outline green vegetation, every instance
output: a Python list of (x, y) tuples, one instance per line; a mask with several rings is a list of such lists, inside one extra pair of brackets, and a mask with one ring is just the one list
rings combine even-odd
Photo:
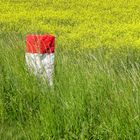
[[(0, 139), (3, 140), (54, 140), (103, 140), (122, 140), (126, 139), (135, 140), (140, 140), (140, 48), (140, 0), (105, 0), (52, 0), (23, 0), (19, 1), (13, 0), (0, 0), (0, 11), (1, 15), (0, 20), (0, 106)], [(29, 33), (50, 33), (56, 35), (55, 69), (54, 88), (49, 88), (46, 83), (29, 73), (25, 64), (25, 35)]]

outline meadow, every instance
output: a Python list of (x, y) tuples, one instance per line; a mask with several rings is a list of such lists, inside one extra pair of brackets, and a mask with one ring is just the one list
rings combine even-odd
[[(134, 0), (50, 0), (0, 0), (0, 140), (126, 140), (140, 140), (140, 46), (140, 0)], [(43, 34), (47, 33), (55, 35), (56, 39), (54, 84), (54, 88), (49, 88), (46, 83), (29, 72), (25, 63), (25, 38), (27, 34)]]

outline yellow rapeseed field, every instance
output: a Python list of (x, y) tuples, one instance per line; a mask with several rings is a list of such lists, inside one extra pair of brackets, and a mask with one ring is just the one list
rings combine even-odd
[(78, 41), (81, 47), (96, 47), (100, 46), (113, 47), (123, 47), (127, 46), (138, 47), (140, 46), (140, 1), (138, 0), (76, 0), (78, 1), (72, 0), (50, 0), (52, 1), (46, 0), (18, 0), (20, 1), (12, 0), (0, 0), (0, 14), (1, 12), (0, 23), (1, 33), (6, 32), (4, 33), (16, 32), (24, 34), (29, 33), (50, 33), (56, 35), (62, 43), (68, 46), (67, 42), (71, 41), (77, 43)]

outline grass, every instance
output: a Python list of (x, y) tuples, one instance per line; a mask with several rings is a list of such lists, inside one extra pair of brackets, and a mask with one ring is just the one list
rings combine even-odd
[[(139, 140), (140, 138), (140, 61), (139, 36), (139, 1), (127, 1), (123, 0), (111, 1), (84, 1), (67, 1), (62, 0), (52, 1), (43, 1), (45, 0), (36, 1), (1, 1), (0, 10), (2, 13), (0, 20), (1, 30), (0, 34), (1, 38), (0, 43), (0, 103), (0, 139), (4, 140), (8, 139), (17, 140), (23, 139), (40, 140), (45, 140), (54, 139), (59, 140), (63, 139), (68, 140), (87, 140), (91, 139), (100, 140), (115, 140), (122, 139)], [(54, 89), (50, 89), (45, 82), (29, 73), (26, 67), (24, 55), (25, 45), (25, 35), (28, 33), (42, 33), (49, 32), (56, 36), (55, 68)]]

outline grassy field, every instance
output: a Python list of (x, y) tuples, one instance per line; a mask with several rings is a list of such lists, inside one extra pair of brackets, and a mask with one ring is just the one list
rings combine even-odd
[[(0, 0), (0, 140), (93, 140), (140, 140), (140, 46), (140, 1), (138, 0), (49, 0)], [(55, 66), (54, 88), (50, 88), (40, 79), (29, 73), (25, 64), (25, 36), (32, 33), (37, 34), (49, 33), (55, 35), (56, 39)]]

